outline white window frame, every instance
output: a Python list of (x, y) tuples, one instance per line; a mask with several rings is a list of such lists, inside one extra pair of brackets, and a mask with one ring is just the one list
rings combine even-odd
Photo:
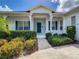
[(71, 16), (71, 25), (75, 26), (76, 22), (76, 16)]
[[(60, 30), (64, 30), (63, 29), (63, 20), (60, 20)], [(62, 29), (61, 28), (62, 26)]]
[[(54, 29), (52, 28), (52, 30), (58, 30), (58, 21), (57, 20), (54, 20), (52, 21), (52, 27), (53, 27), (53, 25), (55, 26)], [(57, 22), (57, 27), (56, 27), (56, 22)], [(53, 23), (54, 22), (54, 24)], [(57, 29), (56, 28), (57, 28)]]
[[(19, 22), (23, 22), (22, 26), (23, 24), (23, 30), (25, 30), (24, 27), (25, 27), (24, 22), (31, 22), (29, 21), (16, 21)], [(29, 25), (29, 29), (30, 31), (30, 27)], [(17, 30), (19, 30), (18, 28)]]

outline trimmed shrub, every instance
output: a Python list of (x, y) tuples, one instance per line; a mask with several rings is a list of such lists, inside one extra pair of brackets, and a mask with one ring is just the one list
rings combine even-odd
[(69, 26), (67, 27), (67, 31), (68, 37), (70, 37), (71, 39), (75, 39), (76, 30), (75, 26)]
[[(32, 53), (32, 50), (36, 48), (36, 43), (37, 43), (37, 40), (36, 39), (29, 39), (29, 40), (25, 40), (24, 38), (21, 37), (17, 37), (8, 42), (6, 40), (2, 40), (0, 41), (0, 45), (1, 47), (0, 47), (0, 59), (12, 59), (13, 57), (16, 57), (20, 55), (23, 54), (23, 50), (25, 53), (28, 53), (29, 52)], [(30, 52), (31, 51), (31, 52)]]
[(53, 35), (50, 33), (46, 33), (46, 39), (47, 39), (51, 38), (49, 37)]
[(25, 39), (22, 37), (17, 37), (11, 40), (12, 41), (17, 41), (15, 42), (20, 41), (25, 42)]
[(68, 44), (73, 42), (73, 40), (65, 36), (54, 36), (51, 41), (52, 41), (52, 45), (54, 46), (65, 45), (63, 44)]
[(14, 40), (12, 41), (11, 41), (8, 43), (4, 45), (0, 48), (0, 59), (10, 59), (10, 56), (12, 59), (12, 56), (16, 56), (20, 55), (23, 50), (24, 46), (23, 42), (18, 40), (19, 41)]
[(35, 45), (36, 41), (36, 40), (29, 39), (31, 40), (26, 40), (25, 43), (25, 49), (30, 50), (31, 48), (32, 50)]
[(9, 33), (2, 31), (0, 31), (0, 39), (7, 39), (5, 38), (9, 37)]
[(28, 31), (18, 30), (16, 31), (10, 31), (10, 36), (11, 38), (20, 37), (24, 37), (26, 39), (36, 39), (36, 33), (33, 31)]
[(26, 39), (36, 39), (36, 33), (33, 31), (29, 31), (20, 30), (16, 31), (12, 31), (8, 32), (0, 31), (0, 39), (6, 39), (10, 40), (17, 37), (22, 37)]
[(56, 46), (68, 44), (73, 43), (73, 40), (70, 38), (65, 35), (67, 34), (56, 35), (58, 34), (54, 35), (49, 35), (48, 33), (47, 38), (47, 40), (52, 46)]
[(51, 42), (52, 38), (52, 34), (50, 33), (46, 33), (46, 38), (49, 43), (52, 44), (52, 40)]
[(59, 35), (61, 36), (69, 36), (65, 33), (61, 34)]
[(0, 47), (9, 42), (6, 41), (8, 40), (3, 39), (0, 39)]
[(56, 33), (54, 34), (52, 35), (54, 36), (58, 36), (58, 34)]

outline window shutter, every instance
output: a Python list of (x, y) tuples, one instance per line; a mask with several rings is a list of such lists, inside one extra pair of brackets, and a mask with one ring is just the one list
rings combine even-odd
[(50, 21), (48, 21), (48, 30), (50, 30)]
[(16, 20), (16, 30), (18, 30), (17, 26), (18, 26), (17, 22), (18, 23)]
[(58, 29), (58, 22), (57, 21), (55, 22), (56, 30)]
[(29, 31), (30, 29), (30, 21), (28, 21), (29, 27)]

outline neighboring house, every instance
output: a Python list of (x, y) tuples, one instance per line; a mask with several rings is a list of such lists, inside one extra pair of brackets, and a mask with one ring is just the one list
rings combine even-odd
[(29, 30), (37, 32), (37, 37), (40, 38), (45, 38), (45, 33), (51, 32), (53, 34), (58, 33), (59, 34), (66, 33), (66, 30), (67, 26), (74, 25), (76, 26), (76, 39), (79, 40), (79, 7), (74, 8), (68, 12), (66, 13), (56, 12), (50, 8), (47, 7), (42, 5), (39, 5), (27, 11), (23, 12), (0, 12), (0, 16), (1, 15), (6, 19), (7, 19), (9, 25), (8, 25), (10, 30)]

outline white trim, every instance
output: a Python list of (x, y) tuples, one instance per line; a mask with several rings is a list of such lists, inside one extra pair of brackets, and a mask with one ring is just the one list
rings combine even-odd
[(43, 7), (51, 11), (55, 12), (55, 11), (46, 6), (42, 5), (36, 5), (38, 6), (34, 6), (34, 7), (28, 10), (33, 11), (31, 10), (35, 9), (39, 7)]

